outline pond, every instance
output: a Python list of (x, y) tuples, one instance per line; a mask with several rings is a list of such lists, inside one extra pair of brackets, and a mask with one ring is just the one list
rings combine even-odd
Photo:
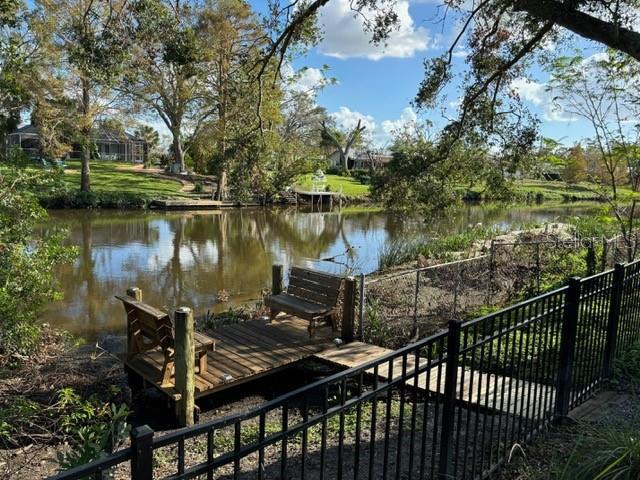
[(145, 302), (168, 310), (180, 305), (193, 307), (196, 315), (257, 302), (263, 289), (270, 287), (271, 264), (297, 265), (334, 272), (343, 272), (348, 264), (356, 273), (376, 270), (380, 250), (386, 241), (415, 234), (433, 235), (457, 232), (476, 224), (508, 226), (531, 222), (560, 221), (569, 216), (587, 212), (589, 207), (548, 207), (474, 206), (462, 208), (444, 218), (424, 220), (371, 209), (345, 209), (341, 211), (314, 212), (292, 209), (233, 209), (211, 212), (102, 211), (79, 210), (51, 211), (49, 220), (42, 230), (45, 235), (49, 229), (64, 227), (69, 231), (70, 243), (79, 246), (79, 256), (75, 263), (58, 269), (57, 278), (65, 298), (53, 304), (45, 312), (44, 321), (91, 340), (108, 333), (122, 333), (124, 329), (124, 311), (114, 295), (124, 293), (128, 287), (136, 286), (142, 289)]

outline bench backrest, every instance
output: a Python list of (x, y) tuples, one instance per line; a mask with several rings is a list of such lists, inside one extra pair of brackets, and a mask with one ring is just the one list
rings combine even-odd
[(122, 301), (127, 314), (128, 328), (133, 328), (136, 334), (141, 335), (151, 341), (152, 346), (159, 345), (163, 350), (174, 349), (174, 337), (171, 319), (168, 314), (152, 306), (128, 297), (117, 296), (115, 297)]
[(335, 307), (337, 302), (341, 286), (343, 282), (343, 278), (322, 272), (310, 270), (299, 267), (292, 267), (289, 274), (289, 283), (287, 287), (287, 293), (325, 306), (329, 308)]

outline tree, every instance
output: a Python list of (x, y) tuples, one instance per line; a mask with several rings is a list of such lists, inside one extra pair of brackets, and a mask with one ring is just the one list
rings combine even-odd
[(461, 198), (458, 189), (460, 184), (471, 183), (478, 171), (475, 167), (478, 163), (486, 162), (486, 152), (477, 146), (458, 144), (454, 152), (444, 160), (440, 158), (437, 142), (430, 134), (425, 125), (420, 124), (398, 131), (391, 147), (392, 159), (383, 170), (379, 170), (372, 178), (372, 192), (374, 197), (382, 202), (390, 209), (404, 211), (414, 211), (418, 209), (431, 213), (444, 210), (453, 205)]
[(46, 219), (46, 211), (39, 206), (35, 193), (55, 187), (58, 179), (50, 173), (28, 171), (16, 166), (16, 161), (9, 164), (0, 162), (0, 356), (15, 354), (28, 354), (33, 350), (39, 338), (39, 328), (37, 320), (43, 306), (59, 297), (53, 280), (54, 269), (59, 264), (71, 261), (76, 252), (75, 248), (62, 247), (62, 237), (59, 232), (48, 232), (44, 235), (36, 235), (36, 226)]
[[(38, 27), (44, 41), (50, 41), (49, 49), (50, 61), (48, 69), (49, 80), (53, 83), (62, 80), (56, 99), (45, 96), (38, 99), (39, 103), (63, 103), (69, 99), (75, 108), (74, 136), (81, 146), (81, 191), (87, 192), (91, 189), (90, 174), (90, 159), (94, 148), (93, 135), (96, 122), (107, 111), (113, 109), (118, 99), (112, 88), (122, 73), (122, 66), (128, 55), (129, 33), (125, 8), (127, 0), (110, 0), (99, 2), (88, 0), (36, 0), (42, 14)], [(39, 119), (42, 124), (59, 121), (55, 117), (44, 115)], [(47, 108), (42, 107), (40, 112), (48, 112)]]
[(324, 119), (321, 123), (322, 133), (323, 138), (336, 148), (340, 156), (340, 162), (345, 171), (349, 170), (348, 160), (352, 148), (362, 142), (363, 136), (366, 126), (361, 124), (361, 119), (359, 119), (355, 127), (349, 131), (344, 131), (332, 126), (328, 125)]
[(568, 183), (578, 183), (587, 179), (587, 161), (582, 147), (579, 143), (568, 149), (566, 157), (567, 157), (563, 173), (563, 179)]
[[(640, 66), (626, 55), (610, 50), (607, 54), (586, 60), (580, 56), (559, 58), (553, 65), (553, 74), (550, 85), (556, 104), (568, 114), (585, 119), (591, 125), (594, 136), (590, 144), (597, 153), (597, 160), (605, 175), (604, 181), (594, 175), (590, 176), (599, 195), (606, 200), (618, 224), (620, 231), (627, 246), (628, 260), (633, 260), (638, 246), (634, 240), (638, 199), (640, 158), (638, 154), (640, 137), (636, 123), (640, 110), (640, 104), (636, 100), (634, 89), (640, 77)], [(625, 184), (629, 185), (633, 192), (630, 196), (619, 189)]]
[[(255, 156), (258, 145), (253, 137), (260, 132), (264, 137), (265, 131), (270, 131), (270, 138), (275, 126), (281, 121), (279, 105), (281, 93), (278, 82), (267, 88), (257, 81), (253, 71), (261, 56), (265, 35), (258, 18), (247, 3), (237, 0), (220, 0), (209, 2), (200, 14), (199, 28), (203, 36), (210, 39), (207, 72), (204, 81), (206, 88), (205, 102), (211, 113), (202, 128), (212, 135), (208, 139), (211, 144), (211, 167), (218, 179), (217, 198), (221, 200), (229, 196), (228, 177), (235, 168), (245, 169), (241, 164), (242, 149), (249, 148)], [(263, 138), (261, 149), (265, 147), (267, 139)], [(245, 157), (252, 163), (255, 158)]]
[(148, 125), (142, 125), (136, 130), (136, 134), (139, 138), (143, 139), (146, 144), (147, 151), (145, 153), (146, 160), (145, 164), (145, 168), (153, 164), (154, 160), (158, 157), (158, 149), (160, 141), (160, 137), (158, 131), (152, 127)]
[(31, 99), (29, 81), (35, 73), (36, 56), (40, 48), (27, 27), (30, 13), (24, 4), (19, 0), (3, 0), (0, 5), (0, 144), (4, 144), (4, 135), (17, 127), (21, 114), (28, 106)]
[(133, 21), (133, 46), (131, 60), (127, 66), (123, 84), (119, 87), (142, 112), (148, 112), (158, 115), (171, 133), (173, 158), (181, 171), (185, 171), (185, 132), (189, 129), (196, 132), (204, 120), (214, 112), (203, 108), (205, 64), (209, 39), (198, 36), (198, 15), (194, 5), (176, 0), (135, 0), (131, 6)]
[[(481, 131), (487, 139), (499, 137), (503, 134), (496, 126), (498, 117), (523, 115), (517, 104), (519, 99), (512, 87), (512, 80), (526, 74), (527, 65), (548, 45), (562, 40), (564, 33), (572, 33), (625, 53), (637, 61), (640, 57), (640, 35), (637, 31), (640, 9), (636, 0), (581, 0), (575, 1), (545, 0), (482, 0), (474, 3), (463, 0), (447, 0), (442, 11), (447, 20), (454, 16), (458, 27), (452, 42), (443, 55), (425, 61), (425, 77), (418, 89), (416, 104), (420, 107), (432, 108), (439, 106), (443, 87), (453, 79), (454, 51), (466, 40), (470, 54), (467, 61), (468, 69), (463, 76), (461, 101), (458, 115), (445, 126), (438, 141), (442, 158), (452, 152), (454, 144), (468, 134), (469, 130)], [(266, 56), (285, 57), (288, 45), (300, 37), (308, 22), (313, 22), (321, 8), (332, 0), (313, 0), (300, 5), (295, 1), (276, 1), (271, 16), (271, 23), (280, 26), (270, 39), (271, 43)], [(399, 18), (394, 9), (395, 2), (388, 0), (353, 0), (349, 5), (363, 20), (363, 27), (370, 32), (374, 43), (383, 43), (398, 24)], [(532, 129), (523, 126), (518, 131), (524, 135), (517, 143), (525, 145)]]

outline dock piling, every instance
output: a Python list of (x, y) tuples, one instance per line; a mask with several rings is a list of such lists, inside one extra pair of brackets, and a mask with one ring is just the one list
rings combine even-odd
[(195, 387), (194, 383), (195, 369), (194, 326), (193, 311), (187, 307), (181, 307), (176, 310), (174, 315), (175, 323), (175, 387), (180, 395), (180, 399), (176, 403), (176, 417), (180, 427), (189, 426), (194, 425), (194, 413)]
[(350, 276), (345, 279), (344, 292), (341, 336), (345, 343), (353, 342), (354, 338), (354, 331), (355, 309), (356, 304), (355, 300), (356, 294), (356, 282), (354, 277)]

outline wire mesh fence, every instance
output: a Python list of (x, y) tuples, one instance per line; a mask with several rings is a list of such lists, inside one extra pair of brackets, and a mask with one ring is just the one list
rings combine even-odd
[(481, 315), (513, 302), (549, 291), (562, 285), (572, 276), (589, 276), (608, 268), (613, 268), (613, 262), (636, 254), (635, 243), (618, 236), (611, 239), (577, 238), (570, 240), (542, 240), (507, 242), (492, 241), (486, 254), (436, 265), (387, 274), (364, 277), (364, 289), (361, 293), (360, 323), (363, 331), (363, 339), (390, 348), (396, 348), (413, 339), (439, 331), (450, 320), (461, 320)]

